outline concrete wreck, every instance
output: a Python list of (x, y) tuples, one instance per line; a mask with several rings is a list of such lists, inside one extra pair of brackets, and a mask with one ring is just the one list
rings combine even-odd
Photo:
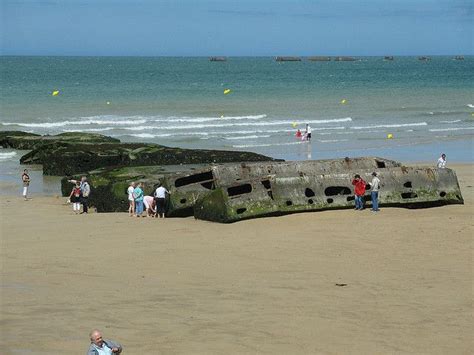
[[(369, 183), (372, 171), (377, 171), (382, 185), (378, 202), (382, 206), (394, 206), (411, 208), (428, 207), (450, 204), (462, 204), (463, 200), (455, 172), (449, 169), (406, 167), (395, 161), (376, 157), (363, 158), (288, 162), (269, 162), (214, 165), (208, 168), (190, 173), (183, 172), (164, 176), (163, 183), (171, 192), (169, 204), (169, 216), (195, 215), (195, 218), (224, 223), (230, 223), (245, 219), (307, 211), (353, 208), (354, 201), (353, 187), (350, 182), (356, 173)], [(370, 196), (367, 192), (366, 203), (370, 206)]]
[(398, 162), (382, 158), (370, 157), (363, 158), (305, 161), (273, 162), (225, 164), (213, 165), (201, 170), (167, 175), (163, 177), (163, 185), (171, 192), (170, 197), (168, 215), (173, 216), (181, 216), (192, 215), (197, 201), (205, 197), (218, 188), (226, 188), (237, 186), (243, 181), (247, 180), (252, 181), (258, 180), (263, 181), (269, 180), (273, 177), (284, 178), (327, 175), (349, 171), (359, 171), (402, 166)]

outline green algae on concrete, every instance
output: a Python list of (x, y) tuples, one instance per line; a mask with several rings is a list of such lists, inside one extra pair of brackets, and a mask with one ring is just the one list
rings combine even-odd
[(113, 138), (99, 134), (92, 133), (70, 132), (53, 135), (41, 135), (20, 131), (0, 131), (0, 146), (4, 148), (8, 148), (22, 150), (31, 150), (36, 149), (44, 145), (63, 142), (70, 143), (103, 143), (107, 142), (112, 143), (120, 143), (118, 139)]

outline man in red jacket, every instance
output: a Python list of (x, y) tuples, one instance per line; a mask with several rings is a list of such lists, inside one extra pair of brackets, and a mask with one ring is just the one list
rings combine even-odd
[(364, 201), (363, 197), (366, 191), (366, 182), (357, 174), (352, 181), (352, 185), (356, 186), (354, 190), (355, 194), (355, 210), (363, 210), (364, 208)]

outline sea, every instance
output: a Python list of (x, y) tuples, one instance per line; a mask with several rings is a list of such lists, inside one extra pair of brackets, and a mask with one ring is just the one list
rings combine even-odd
[[(463, 60), (454, 60), (454, 56), (433, 56), (429, 61), (421, 61), (416, 57), (395, 57), (393, 61), (378, 57), (360, 57), (355, 61), (312, 62), (304, 59), (298, 62), (277, 62), (274, 57), (230, 57), (224, 62), (215, 62), (206, 57), (24, 57), (0, 56), (0, 130), (19, 130), (42, 134), (53, 134), (78, 131), (98, 133), (118, 138), (125, 142), (148, 142), (177, 147), (251, 151), (288, 160), (320, 159), (363, 156), (380, 156), (408, 162), (423, 161), (436, 161), (441, 153), (445, 153), (449, 162), (473, 162), (474, 112), (474, 56), (465, 56)], [(0, 162), (16, 164), (21, 152), (3, 149), (0, 153)], [(298, 128), (304, 132), (307, 123), (312, 129), (312, 142), (301, 141), (294, 136)]]

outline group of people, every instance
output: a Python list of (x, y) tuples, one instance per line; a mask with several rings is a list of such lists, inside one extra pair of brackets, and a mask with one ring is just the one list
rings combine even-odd
[(312, 130), (308, 123), (307, 125), (306, 123), (306, 128), (304, 134), (299, 128), (297, 131), (295, 135), (296, 138), (301, 140), (304, 141), (311, 141), (312, 135)]
[(362, 210), (365, 208), (364, 205), (365, 204), (364, 197), (367, 187), (371, 188), (370, 189), (372, 205), (371, 211), (375, 212), (379, 212), (378, 203), (378, 197), (380, 186), (380, 180), (378, 177), (376, 172), (372, 172), (372, 182), (368, 183), (362, 179), (360, 175), (356, 174), (352, 181), (352, 185), (354, 185), (355, 210)]
[(142, 217), (145, 211), (145, 216), (150, 217), (165, 218), (166, 210), (166, 202), (169, 191), (159, 183), (158, 186), (152, 195), (144, 195), (144, 190), (143, 183), (139, 182), (139, 183), (132, 182), (127, 190), (129, 205), (129, 216)]
[[(87, 180), (86, 176), (82, 176), (80, 180), (69, 180), (67, 181), (74, 184), (74, 185), (69, 196), (69, 202), (72, 203), (73, 211), (77, 214), (88, 214), (88, 202), (91, 190), (90, 186)], [(81, 204), (82, 206), (82, 213), (81, 210)]]

